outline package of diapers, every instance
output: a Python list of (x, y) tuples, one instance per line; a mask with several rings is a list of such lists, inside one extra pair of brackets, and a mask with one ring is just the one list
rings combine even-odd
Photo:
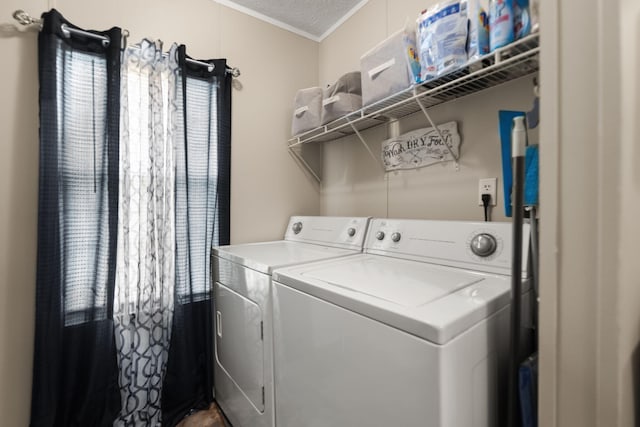
[(489, 53), (489, 31), (488, 0), (468, 0), (469, 31), (468, 46), (467, 50), (469, 59), (473, 60)]
[(302, 89), (297, 92), (294, 101), (294, 109), (292, 121), (292, 135), (295, 136), (317, 127), (321, 125), (321, 117), (323, 93), (322, 89), (318, 87), (313, 87)]
[(418, 21), (418, 47), (421, 64), (421, 81), (426, 81), (432, 78), (445, 75), (466, 65), (468, 57), (467, 50), (468, 22), (467, 0), (446, 0), (435, 5), (419, 16)]
[(395, 33), (372, 49), (361, 57), (361, 76), (363, 105), (368, 105), (405, 89), (418, 81), (420, 66), (416, 52), (415, 39), (415, 31), (407, 27)]
[(342, 76), (333, 84), (324, 90), (322, 103), (321, 122), (323, 125), (362, 108), (361, 73), (356, 71), (348, 73)]

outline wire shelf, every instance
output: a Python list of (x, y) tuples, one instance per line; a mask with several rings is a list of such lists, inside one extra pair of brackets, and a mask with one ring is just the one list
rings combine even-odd
[(469, 63), (465, 68), (439, 78), (409, 88), (340, 118), (325, 125), (306, 132), (287, 141), (290, 148), (306, 143), (331, 141), (385, 123), (390, 119), (398, 119), (420, 111), (420, 103), (426, 108), (428, 108), (473, 94), (524, 76), (537, 72), (539, 68), (539, 33), (528, 36)]

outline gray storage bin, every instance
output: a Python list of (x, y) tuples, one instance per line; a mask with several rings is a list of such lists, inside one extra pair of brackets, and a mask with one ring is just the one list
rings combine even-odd
[(361, 57), (361, 76), (363, 105), (368, 105), (407, 88), (416, 81), (416, 71), (419, 76), (419, 64), (417, 60), (415, 42), (415, 31), (401, 30), (395, 33)]
[(321, 116), (323, 92), (321, 88), (317, 87), (313, 87), (299, 90), (296, 94), (294, 102), (294, 109), (292, 121), (292, 135), (295, 136), (317, 127), (321, 125)]
[(342, 76), (331, 86), (324, 90), (324, 98), (322, 102), (322, 111), (321, 122), (323, 125), (355, 111), (362, 107), (362, 102), (361, 79), (360, 72), (351, 72)]

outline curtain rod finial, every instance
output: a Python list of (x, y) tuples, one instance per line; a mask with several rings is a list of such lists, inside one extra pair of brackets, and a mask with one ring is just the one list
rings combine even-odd
[(28, 25), (32, 23), (33, 21), (29, 14), (28, 14), (23, 10), (19, 9), (19, 10), (14, 11), (12, 15), (14, 19), (18, 21), (20, 24), (24, 25)]
[(31, 17), (28, 13), (21, 9), (17, 9), (19, 10), (14, 11), (12, 15), (12, 17), (16, 20), (22, 25), (26, 26), (34, 24), (41, 24), (41, 20)]

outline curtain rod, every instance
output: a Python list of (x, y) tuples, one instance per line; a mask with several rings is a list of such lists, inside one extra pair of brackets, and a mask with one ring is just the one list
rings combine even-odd
[[(65, 22), (61, 26), (61, 30), (65, 38), (70, 38), (72, 34), (79, 35), (91, 38), (101, 40), (104, 47), (108, 47), (110, 43), (109, 37), (69, 27)], [(13, 18), (18, 21), (22, 25), (27, 26), (37, 24), (41, 30), (42, 26), (42, 20), (31, 17), (29, 14), (22, 10), (16, 10), (13, 14)], [(215, 68), (214, 64), (202, 61), (195, 60), (188, 58), (185, 60), (191, 64), (206, 67), (210, 73)], [(236, 78), (240, 76), (240, 70), (236, 67), (227, 67), (226, 72)], [(124, 30), (125, 38), (130, 33), (126, 30)]]
[(79, 35), (94, 39), (101, 40), (103, 47), (108, 47), (110, 43), (110, 39), (108, 36), (104, 36), (81, 30), (69, 27), (66, 23), (62, 23), (60, 28), (65, 38), (70, 38), (72, 34)]

